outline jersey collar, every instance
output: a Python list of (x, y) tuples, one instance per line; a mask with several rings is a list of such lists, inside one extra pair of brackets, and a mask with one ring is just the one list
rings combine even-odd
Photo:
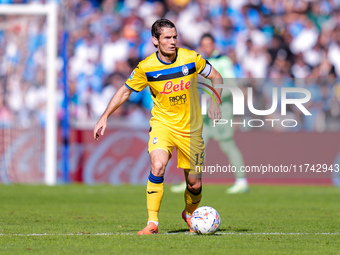
[(163, 64), (168, 65), (172, 64), (177, 60), (178, 52), (178, 48), (176, 48), (176, 56), (174, 60), (170, 63), (167, 63), (163, 61), (159, 58), (158, 52), (157, 50), (156, 55), (159, 61)]

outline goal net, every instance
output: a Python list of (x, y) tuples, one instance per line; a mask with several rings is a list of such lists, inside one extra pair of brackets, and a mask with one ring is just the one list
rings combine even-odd
[(56, 59), (56, 9), (55, 5), (0, 5), (0, 183), (45, 183), (53, 186), (56, 182), (56, 97), (56, 83), (55, 65)]

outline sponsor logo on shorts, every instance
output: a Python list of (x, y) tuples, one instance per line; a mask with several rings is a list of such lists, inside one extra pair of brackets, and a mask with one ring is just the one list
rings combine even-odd
[(156, 137), (154, 137), (153, 140), (153, 144), (156, 144), (158, 142), (158, 138)]
[(171, 97), (169, 97), (170, 105), (173, 106), (185, 104), (187, 100), (186, 94), (184, 94), (180, 95)]

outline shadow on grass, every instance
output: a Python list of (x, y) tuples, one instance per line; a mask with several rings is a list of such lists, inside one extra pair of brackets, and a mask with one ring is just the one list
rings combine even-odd
[[(214, 235), (223, 235), (223, 233), (227, 233), (244, 232), (242, 233), (252, 231), (252, 229), (240, 228), (236, 228), (230, 227), (228, 228), (222, 228), (218, 229), (217, 233), (213, 234)], [(183, 229), (181, 229), (169, 231), (167, 233), (171, 234), (182, 233), (186, 233), (186, 231), (189, 235), (189, 232), (187, 228)]]
[(227, 228), (220, 229), (217, 231), (224, 232), (247, 232), (252, 231), (252, 229), (240, 228), (231, 227)]
[(186, 228), (187, 229), (180, 229), (166, 232), (169, 233), (181, 233), (188, 232), (190, 231)]

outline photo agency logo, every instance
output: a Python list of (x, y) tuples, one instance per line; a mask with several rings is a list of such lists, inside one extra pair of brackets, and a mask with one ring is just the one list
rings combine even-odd
[[(241, 88), (235, 85), (235, 81), (231, 82), (231, 79), (224, 79), (223, 84), (215, 84), (214, 87), (202, 82), (198, 82), (199, 86), (202, 85), (209, 88), (215, 94), (216, 94), (222, 106), (222, 101), (215, 89), (222, 88), (222, 95), (225, 93), (229, 93), (232, 98), (232, 105), (233, 107), (232, 116), (245, 116), (245, 106), (252, 115), (250, 116), (258, 116), (258, 118), (242, 118), (236, 122), (233, 118), (227, 119), (223, 118), (223, 108), (222, 111), (222, 117), (220, 120), (216, 119), (213, 120), (213, 127), (220, 125), (228, 125), (232, 127), (236, 125), (246, 127), (259, 128), (268, 125), (273, 128), (277, 125), (288, 128), (295, 128), (298, 124), (298, 120), (287, 117), (288, 108), (289, 109), (296, 107), (302, 115), (308, 116), (312, 115), (305, 105), (305, 104), (309, 102), (311, 98), (311, 92), (305, 88), (291, 87), (271, 87), (271, 107), (267, 106), (267, 109), (255, 109), (256, 101), (254, 94), (253, 87), (246, 87), (246, 95)], [(206, 89), (198, 87), (206, 93), (201, 95), (201, 104), (202, 116), (207, 114), (208, 95), (212, 98), (215, 104), (217, 104), (212, 93)]]
[[(198, 87), (198, 89), (203, 91), (207, 93), (209, 95), (216, 105), (218, 105), (218, 104), (215, 99), (214, 95), (215, 94), (221, 105), (222, 105), (221, 97), (219, 95), (215, 89), (211, 86), (202, 82), (198, 82), (199, 85), (204, 86), (204, 87)], [(206, 94), (202, 94), (201, 97), (201, 103), (202, 115), (206, 115), (207, 113), (207, 102), (208, 98)], [(209, 91), (208, 89), (210, 89), (213, 93), (213, 94)], [(214, 86), (217, 88), (219, 87)], [(207, 88), (204, 88), (205, 86)]]

